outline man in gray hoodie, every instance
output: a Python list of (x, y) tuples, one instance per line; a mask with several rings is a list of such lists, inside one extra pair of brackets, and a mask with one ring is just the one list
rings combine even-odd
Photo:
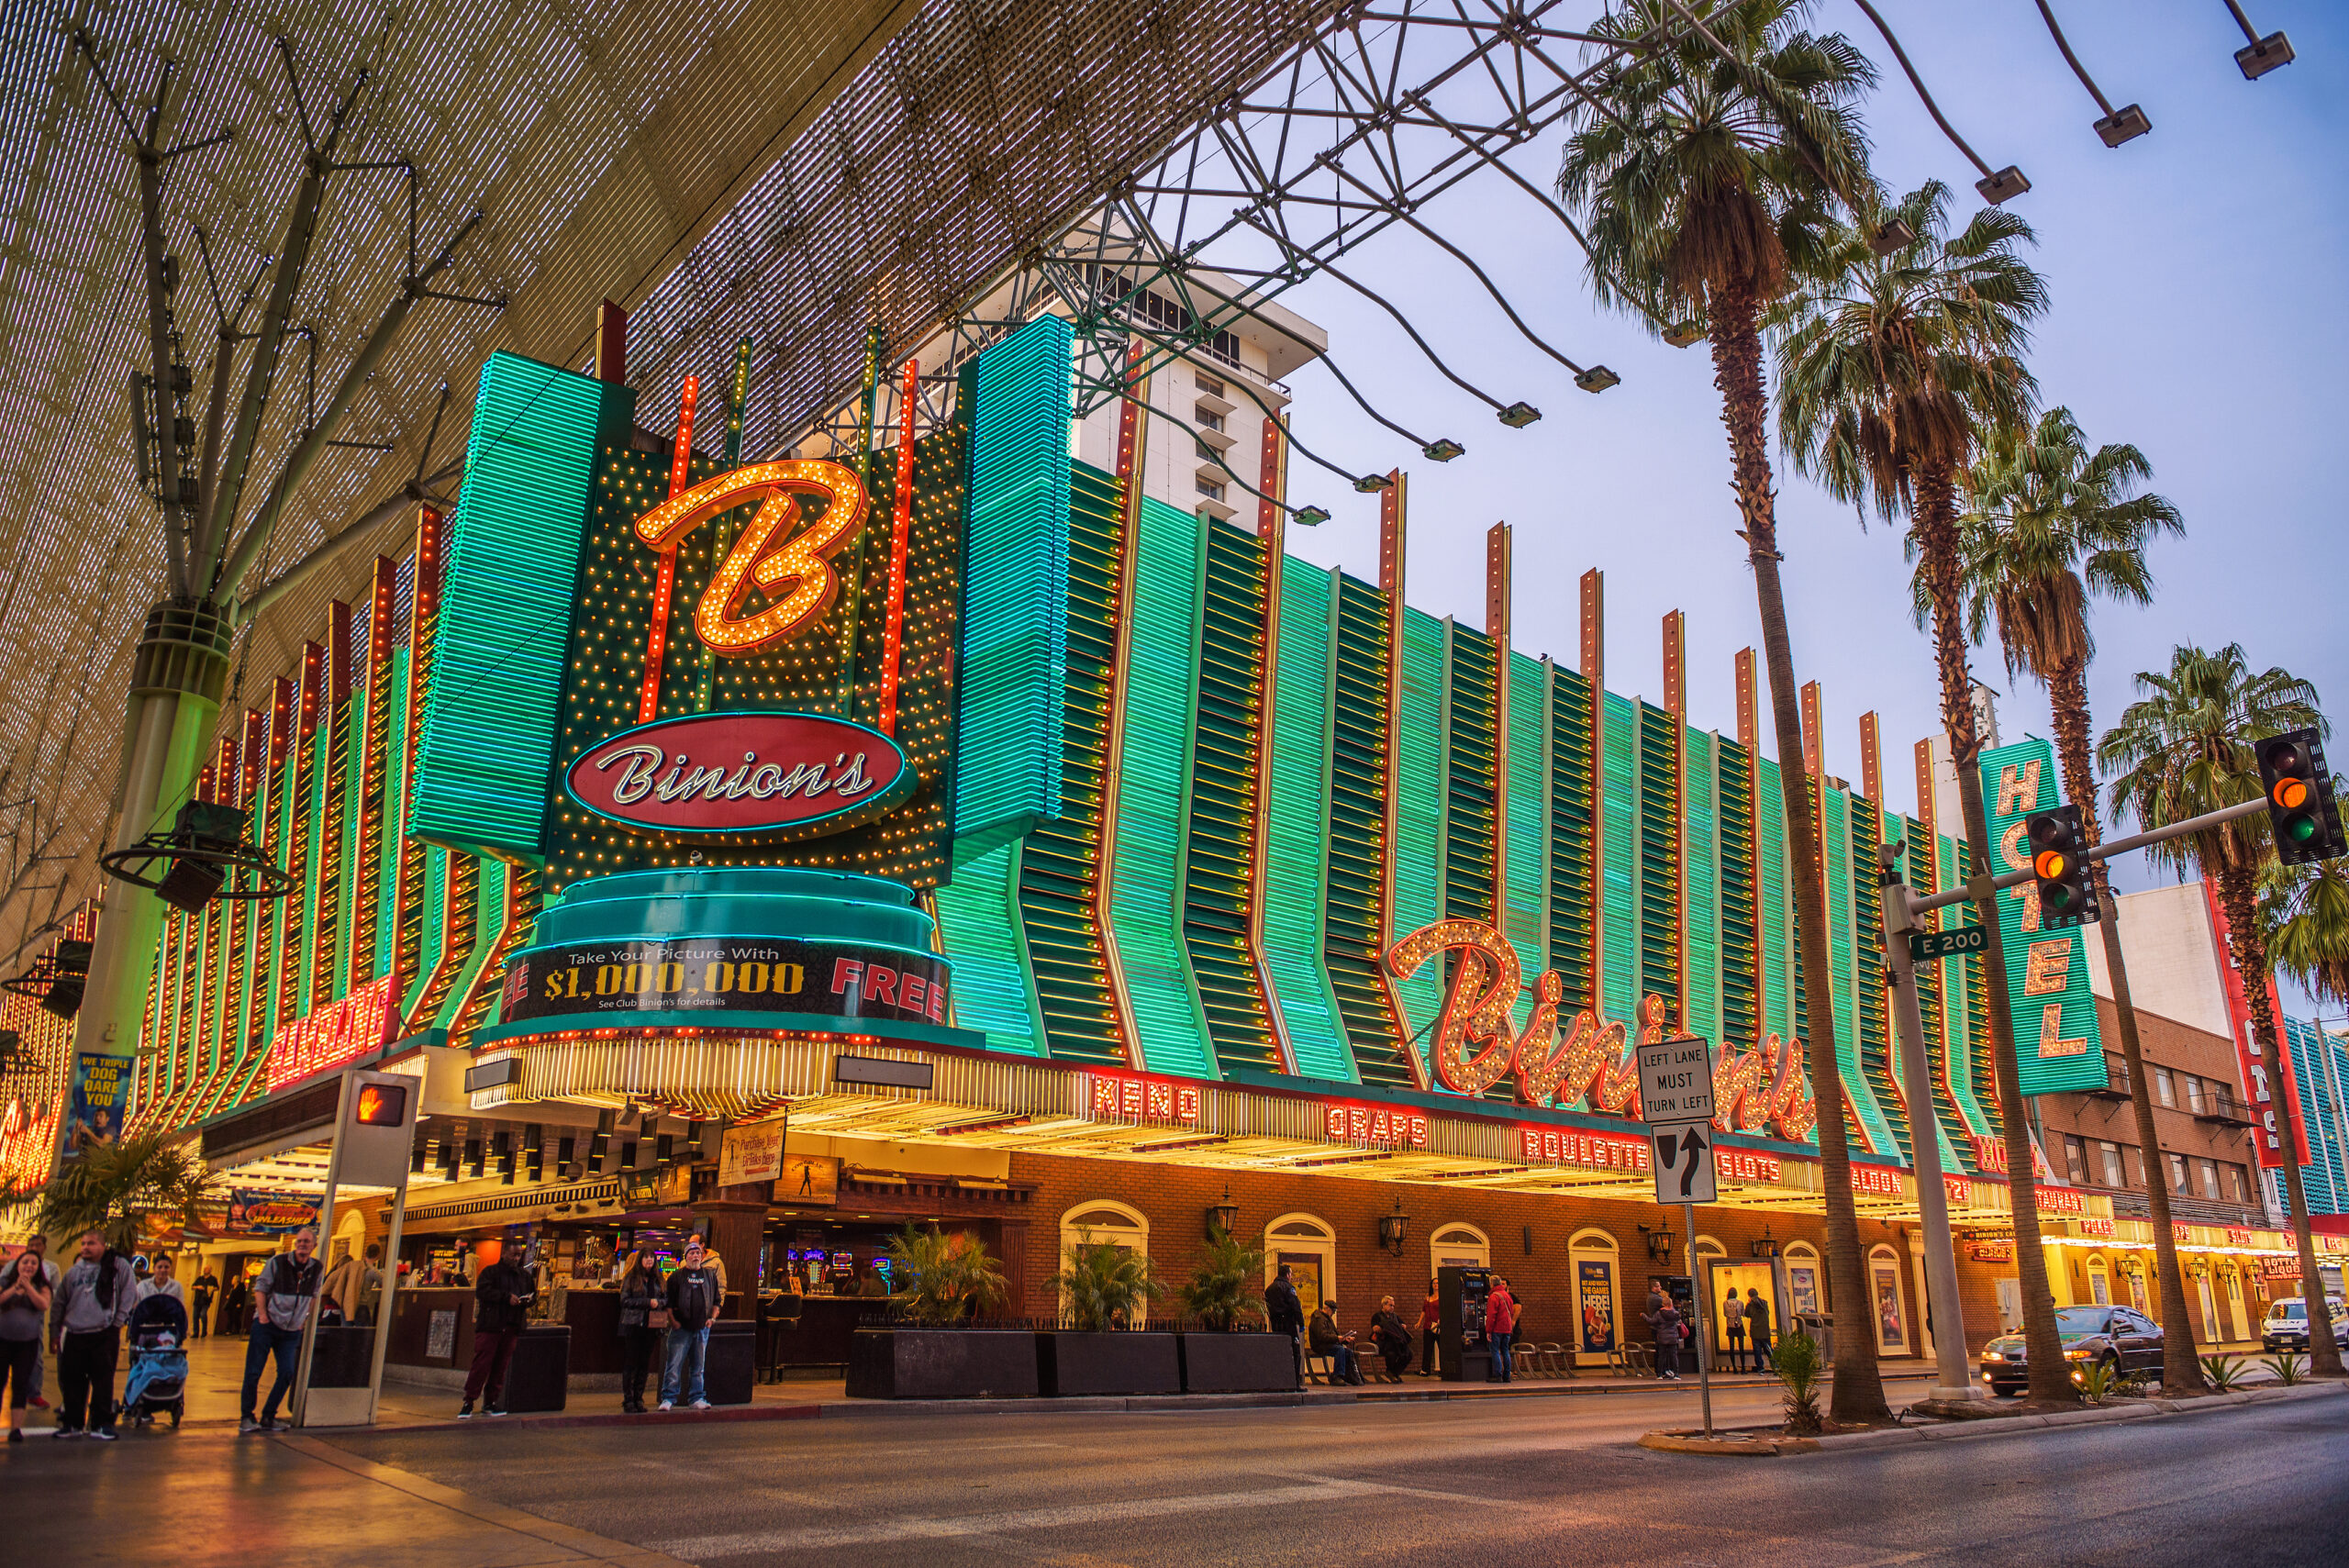
[(60, 1421), (52, 1435), (61, 1439), (87, 1436), (105, 1442), (116, 1440), (113, 1389), (122, 1328), (138, 1298), (131, 1262), (107, 1246), (103, 1233), (94, 1229), (82, 1237), (78, 1259), (66, 1270), (53, 1296), (50, 1328), (52, 1351), (58, 1356), (61, 1394)]

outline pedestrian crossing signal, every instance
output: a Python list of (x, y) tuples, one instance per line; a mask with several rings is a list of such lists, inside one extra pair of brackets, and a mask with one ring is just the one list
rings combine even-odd
[(2026, 818), (2025, 831), (2032, 851), (2032, 866), (2040, 904), (2040, 924), (2044, 929), (2075, 927), (2096, 921), (2099, 912), (2089, 883), (2085, 834), (2078, 806), (2065, 805), (2032, 814)]
[(2349, 842), (2344, 841), (2333, 786), (2316, 729), (2308, 728), (2273, 737), (2257, 743), (2257, 758), (2279, 861), (2286, 865), (2310, 863), (2349, 855)]

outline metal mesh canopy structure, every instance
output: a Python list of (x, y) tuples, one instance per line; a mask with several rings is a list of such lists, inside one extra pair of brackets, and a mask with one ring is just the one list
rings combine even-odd
[[(715, 371), (746, 333), (758, 347), (753, 441), (852, 374), (865, 323), (896, 337), (952, 312), (1328, 21), (1328, 0), (727, 0), (717, 5), (378, 7), (34, 1), (0, 16), (0, 798), (17, 803), (0, 828), (0, 955), (12, 955), (91, 890), (119, 754), (115, 712), (144, 614), (166, 590), (165, 528), (139, 480), (127, 384), (148, 361), (139, 207), (129, 140), (72, 37), (80, 27), (134, 119), (151, 103), (166, 56), (180, 61), (172, 146), (237, 133), (168, 162), (161, 198), (164, 245), (180, 259), (173, 319), (199, 413), (216, 347), (215, 287), (229, 306), (259, 286), (303, 172), (306, 139), (367, 72), (336, 160), (415, 167), (418, 241), (428, 258), (476, 211), (483, 214), (434, 287), (508, 301), (502, 311), (426, 301), (378, 365), (244, 586), (251, 592), (417, 474), (445, 380), (442, 461), (469, 417), (477, 367), (494, 349), (578, 364), (602, 296), (635, 307), (634, 380), (666, 393), (687, 370)], [(259, 435), (239, 532), (322, 401), (399, 285), (410, 243), (408, 183), (396, 166), (331, 173), (313, 250)], [(283, 597), (239, 638), (238, 671), (286, 667), (331, 595), (350, 595), (389, 532), (348, 537), (344, 562)]]

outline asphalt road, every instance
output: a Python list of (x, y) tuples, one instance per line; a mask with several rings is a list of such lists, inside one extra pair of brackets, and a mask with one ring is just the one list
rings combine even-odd
[[(1690, 1399), (1617, 1396), (1488, 1403), (1140, 1414), (888, 1418), (648, 1429), (479, 1429), (337, 1438), (339, 1451), (614, 1540), (704, 1564), (808, 1563), (829, 1552), (862, 1568), (969, 1568), (1014, 1562), (1085, 1568), (1358, 1563), (1433, 1568), (1600, 1563), (1940, 1563), (2307, 1565), (2349, 1560), (2349, 1396), (1984, 1440), (1773, 1460), (1696, 1460), (1627, 1446), (1642, 1429), (1694, 1417)], [(1752, 1396), (1721, 1400), (1723, 1418), (1759, 1417), (1767, 1401)]]

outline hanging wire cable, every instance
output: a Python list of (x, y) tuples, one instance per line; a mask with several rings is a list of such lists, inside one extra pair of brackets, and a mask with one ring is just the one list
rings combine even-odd
[(1320, 361), (1364, 411), (1377, 423), (1409, 440), (1432, 461), (1444, 462), (1462, 454), (1457, 442), (1443, 441), (1431, 443), (1380, 413), (1345, 375), (1326, 350), (1319, 358)]
[(1976, 186), (1986, 201), (1997, 205), (2030, 190), (2030, 181), (2012, 164), (1994, 172), (1954, 128), (1938, 106), (1891, 28), (1869, 0), (1854, 0), (1880, 33), (1933, 120), (1948, 139), (1983, 175)]
[(2116, 111), (2078, 59), (2065, 37), (2047, 0), (2037, 0), (2038, 8), (2063, 57), (2104, 114), (2092, 127), (2108, 146), (2116, 148), (2137, 136), (2148, 133), (2152, 125), (2139, 105), (2132, 104)]
[[(1286, 421), (1258, 396), (1243, 376), (1229, 378), (1228, 384), (1238, 387), (1267, 419), (1280, 428), (1285, 440), (1314, 463), (1360, 487), (1364, 478), (1319, 455), (1296, 438)], [(1129, 332), (1178, 358), (1189, 358), (1189, 346), (1157, 335), (1121, 315), (1116, 322)], [(1168, 417), (1197, 434), (1195, 428), (1169, 414)], [(1218, 454), (1217, 462), (1228, 472), (1232, 472)], [(1118, 395), (1128, 395), (1121, 390)]]

